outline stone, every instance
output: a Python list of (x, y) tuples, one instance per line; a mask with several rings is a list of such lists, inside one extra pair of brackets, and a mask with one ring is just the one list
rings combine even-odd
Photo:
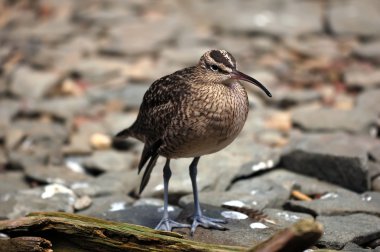
[[(311, 33), (316, 33), (322, 31), (322, 5), (316, 2), (307, 2), (295, 0), (284, 2), (277, 0), (266, 1), (262, 0), (251, 2), (240, 1), (238, 5), (225, 0), (223, 3), (224, 8), (220, 8), (221, 3), (211, 2), (207, 4), (193, 4), (191, 11), (196, 12), (200, 22), (209, 23), (217, 26), (217, 28), (230, 32), (247, 33), (257, 32), (281, 36), (284, 35), (295, 35)], [(235, 17), (233, 22), (224, 17), (231, 16)], [(302, 8), (302, 13), (298, 12)]]
[(7, 99), (2, 98), (0, 101), (0, 136), (2, 135), (3, 127), (4, 127), (10, 123), (12, 119), (17, 113), (21, 108), (21, 104), (18, 102), (20, 101)]
[(91, 58), (87, 59), (84, 59), (80, 61), (72, 67), (72, 71), (79, 74), (80, 78), (86, 82), (91, 84), (95, 84), (103, 85), (113, 80), (118, 78), (123, 75), (123, 71), (126, 71), (127, 65), (124, 61), (124, 63), (101, 58)]
[(379, 207), (380, 209), (380, 192), (370, 191), (361, 194), (362, 201), (363, 200), (367, 202), (375, 207)]
[(288, 37), (284, 39), (284, 43), (289, 49), (298, 53), (304, 56), (311, 57), (326, 57), (330, 59), (333, 58), (337, 58), (340, 56), (339, 47), (337, 41), (330, 37), (318, 35), (319, 36), (311, 36), (299, 38), (295, 37)]
[(100, 133), (94, 133), (90, 138), (90, 143), (93, 148), (97, 150), (103, 150), (108, 149), (111, 147), (112, 141), (111, 137), (107, 135)]
[(14, 72), (12, 80), (10, 84), (10, 91), (15, 95), (19, 97), (30, 99), (40, 99), (44, 96), (57, 85), (60, 79), (60, 75), (56, 73), (50, 72), (37, 71), (25, 66), (20, 67)]
[(82, 96), (83, 97), (61, 97), (46, 99), (36, 102), (36, 104), (32, 105), (29, 110), (39, 113), (52, 115), (61, 118), (68, 119), (72, 118), (75, 114), (81, 113), (89, 108), (90, 104), (86, 97)]
[[(215, 231), (208, 229), (198, 228), (192, 237), (190, 235), (188, 229), (176, 229), (175, 231), (184, 235), (185, 238), (202, 242), (214, 244), (235, 245), (237, 246), (252, 247), (265, 240), (280, 230), (280, 226), (263, 221), (255, 220), (242, 213), (228, 210), (228, 209), (217, 207), (202, 203), (201, 208), (204, 215), (214, 218), (224, 219), (228, 222), (222, 225), (228, 229), (224, 231)], [(193, 207), (191, 203), (190, 205), (186, 206), (177, 218), (176, 221), (183, 223), (189, 223), (189, 218), (193, 213)]]
[(72, 190), (68, 188), (61, 185), (54, 184), (43, 187), (39, 187), (31, 189), (23, 190), (17, 192), (1, 194), (0, 199), (0, 219), (5, 218), (12, 219), (25, 216), (27, 214), (32, 212), (43, 211), (62, 211), (71, 213), (74, 211), (73, 207), (76, 197)]
[(248, 163), (244, 164), (240, 169), (238, 173), (235, 175), (234, 180), (235, 180), (252, 176), (258, 173), (272, 169), (277, 166), (280, 160), (280, 153), (279, 149), (269, 148), (263, 145), (262, 148), (257, 148), (257, 151), (253, 152), (253, 160)]
[[(142, 21), (144, 20), (126, 23), (112, 27), (109, 33), (109, 39), (101, 48), (101, 53), (116, 55), (140, 55), (144, 53), (151, 53), (155, 51), (155, 49), (159, 47), (166, 42), (171, 40), (175, 34), (178, 26), (178, 19), (172, 18), (166, 18), (156, 22)], [(135, 34), (132, 36), (129, 34)]]
[(341, 251), (352, 252), (370, 252), (374, 250), (369, 249), (365, 249), (356, 244), (352, 242), (350, 242), (346, 244)]
[(337, 193), (327, 193), (319, 198), (311, 201), (300, 201), (292, 200), (288, 201), (284, 207), (285, 209), (298, 212), (302, 212), (310, 214), (314, 216), (322, 215), (326, 216), (339, 215), (344, 215), (358, 213), (364, 213), (369, 214), (376, 215), (380, 216), (380, 206), (375, 203), (369, 202), (366, 197), (361, 197), (363, 196), (353, 194)]
[[(320, 196), (324, 195), (328, 193), (340, 193), (345, 195), (356, 194), (348, 190), (333, 184), (316, 179), (316, 178), (303, 175), (287, 170), (279, 168), (281, 169), (276, 169), (256, 177), (252, 178), (246, 182), (249, 187), (248, 181), (251, 181), (253, 184), (258, 183), (258, 184), (263, 183), (264, 184), (267, 180), (269, 185), (274, 183), (286, 189), (287, 191), (298, 190), (302, 192), (307, 195), (316, 196)], [(264, 186), (262, 190), (266, 190), (264, 188), (269, 186)]]
[[(272, 202), (264, 196), (259, 194), (251, 195), (247, 193), (231, 192), (220, 192), (211, 191), (207, 192), (199, 192), (199, 200), (201, 204), (206, 204), (217, 207), (220, 207), (225, 204), (227, 205), (240, 207), (242, 206), (248, 209), (257, 210), (261, 210), (267, 207), (274, 207)], [(188, 194), (188, 195), (181, 197), (179, 201), (179, 206), (184, 207), (189, 204), (193, 204), (193, 194)]]
[[(370, 36), (378, 36), (380, 33), (380, 27), (377, 25), (380, 21), (380, 6), (378, 1), (374, 0), (366, 0), (358, 2), (359, 1), (351, 0), (345, 1), (343, 2), (339, 0), (334, 0), (329, 2), (329, 8), (327, 8), (327, 20), (328, 24), (331, 28), (333, 33), (340, 35), (347, 35)], [(366, 13), (366, 16), (361, 14)]]
[(380, 144), (377, 146), (376, 146), (370, 150), (370, 157), (377, 162), (380, 163)]
[(117, 193), (129, 194), (137, 185), (138, 181), (136, 181), (136, 171), (127, 170), (127, 171), (108, 172), (90, 180), (86, 182), (81, 182), (73, 183), (70, 188), (78, 195), (81, 196), (87, 195), (91, 197), (98, 197), (111, 195)]
[[(84, 209), (78, 209), (78, 213), (82, 215), (85, 215), (104, 218), (104, 213), (109, 212), (116, 211), (124, 209), (131, 205), (134, 200), (130, 197), (124, 194), (119, 193), (115, 192), (117, 193), (111, 195), (99, 197), (91, 198), (91, 204), (88, 208)], [(82, 196), (85, 197), (89, 197), (87, 196)]]
[(68, 144), (64, 146), (63, 145), (62, 151), (65, 156), (91, 155), (92, 151), (92, 147), (91, 147), (88, 134), (84, 133), (75, 133), (70, 135), (70, 140)]
[(119, 113), (115, 112), (108, 113), (104, 119), (104, 124), (107, 131), (110, 135), (115, 136), (117, 133), (133, 124), (137, 117), (137, 112)]
[(376, 122), (376, 117), (370, 112), (366, 110), (360, 109), (346, 110), (342, 110), (327, 108), (313, 109), (315, 108), (305, 108), (301, 107), (292, 111), (292, 120), (295, 125), (307, 131), (344, 131), (352, 133), (365, 133), (369, 134), (371, 126)]
[[(357, 192), (363, 192), (369, 189), (370, 184), (368, 168), (368, 151), (376, 141), (372, 139), (364, 137), (356, 137), (341, 133), (333, 134), (310, 134), (293, 137), (291, 143), (284, 151), (281, 162), (286, 169), (317, 178), (331, 183), (336, 184)], [(353, 141), (356, 145), (352, 145)]]
[(242, 194), (251, 195), (252, 199), (258, 204), (262, 204), (259, 202), (269, 202), (264, 207), (281, 207), (287, 200), (290, 196), (290, 190), (275, 182), (269, 179), (265, 179), (262, 175), (258, 177), (255, 177), (250, 179), (246, 179), (240, 180), (235, 183), (229, 188), (229, 192), (238, 194), (238, 193)]
[(8, 171), (0, 173), (0, 194), (3, 195), (7, 193), (15, 192), (19, 190), (23, 190), (29, 188), (28, 184), (26, 182), (25, 177), (23, 173), (18, 171)]
[(311, 220), (315, 219), (311, 215), (303, 213), (287, 211), (279, 209), (267, 208), (263, 210), (263, 214), (267, 216), (266, 218), (271, 221), (272, 221), (277, 225), (282, 228), (286, 228), (301, 220), (302, 219), (307, 219)]
[(317, 247), (318, 246), (326, 247), (336, 249), (340, 249), (349, 242), (353, 242), (360, 245), (367, 243), (376, 239), (380, 237), (380, 231), (378, 227), (380, 226), (380, 218), (372, 215), (364, 214), (360, 213), (358, 214), (354, 214), (342, 216), (321, 216), (317, 217), (317, 221), (321, 223), (324, 227), (324, 234), (317, 243)]
[(368, 170), (369, 176), (371, 180), (375, 179), (378, 176), (380, 176), (380, 163), (376, 163), (376, 162), (369, 161), (368, 164)]
[(371, 188), (373, 191), (380, 192), (380, 176), (377, 176), (376, 178), (372, 180), (371, 184)]
[(349, 68), (344, 71), (344, 79), (345, 83), (349, 88), (353, 88), (372, 89), (380, 86), (380, 69), (369, 69), (364, 67), (360, 68), (359, 67), (353, 69)]
[[(115, 204), (114, 208), (102, 214), (102, 217), (108, 220), (120, 222), (125, 222), (144, 226), (148, 227), (153, 228), (158, 224), (162, 217), (163, 211), (163, 206), (147, 205), (143, 205), (128, 207), (120, 207), (118, 210)], [(177, 217), (180, 212), (180, 208), (173, 206), (168, 205), (168, 209), (170, 217), (174, 219)]]
[(293, 90), (295, 89), (290, 90), (287, 88), (280, 88), (275, 90), (273, 96), (274, 100), (273, 101), (278, 104), (282, 107), (287, 107), (305, 103), (309, 103), (321, 100), (322, 96), (321, 95), (318, 91), (314, 90)]
[(5, 145), (6, 149), (10, 151), (16, 149), (22, 142), (26, 136), (24, 131), (20, 129), (14, 128), (10, 128), (6, 131), (5, 140)]
[(354, 49), (354, 54), (362, 58), (373, 60), (379, 62), (380, 62), (380, 41), (378, 38), (377, 40), (365, 42), (366, 43), (361, 43), (355, 48)]
[(50, 184), (54, 183), (69, 186), (74, 183), (83, 182), (87, 181), (91, 178), (90, 176), (80, 172), (76, 172), (71, 170), (64, 166), (55, 166), (51, 165), (49, 166), (45, 166), (39, 165), (41, 166), (26, 166), (24, 169), (25, 175), (30, 181), (34, 181), (40, 183), (46, 184)]
[(365, 111), (371, 112), (376, 116), (380, 113), (380, 109), (378, 105), (378, 101), (380, 100), (380, 89), (374, 89), (376, 90), (371, 90), (365, 91), (359, 94), (357, 98), (357, 103), (356, 105), (360, 110)]
[(128, 152), (119, 152), (112, 150), (98, 150), (93, 152), (91, 156), (85, 158), (81, 163), (86, 169), (98, 172), (123, 171), (131, 169), (135, 163), (135, 154)]
[(85, 195), (86, 196), (83, 196), (77, 199), (74, 204), (74, 209), (77, 211), (79, 211), (87, 208), (91, 206), (92, 202), (92, 200), (89, 196)]

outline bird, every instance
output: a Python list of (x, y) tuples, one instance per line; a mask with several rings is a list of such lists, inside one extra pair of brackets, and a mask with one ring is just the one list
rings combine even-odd
[[(226, 147), (236, 138), (243, 127), (247, 118), (249, 107), (247, 92), (240, 81), (245, 81), (255, 85), (265, 92), (266, 96), (273, 97), (268, 89), (257, 80), (237, 70), (237, 64), (235, 58), (225, 50), (213, 49), (204, 53), (196, 65), (182, 69), (161, 78), (153, 82), (144, 95), (136, 120), (131, 126), (119, 132), (115, 137), (121, 139), (132, 137), (142, 141), (144, 145), (138, 167), (138, 173), (144, 170), (139, 190), (140, 195), (148, 183), (153, 169), (159, 156), (167, 158), (163, 169), (164, 195), (164, 209), (162, 218), (155, 229), (167, 231), (171, 231), (175, 228), (189, 228), (192, 236), (198, 226), (210, 229), (227, 230), (222, 224), (227, 222), (223, 219), (211, 218), (203, 214), (200, 205), (196, 178), (200, 157), (206, 155), (214, 153)], [(194, 211), (191, 224), (177, 222), (170, 218), (168, 210), (168, 195), (169, 181), (171, 177), (170, 160), (180, 158), (193, 158), (189, 168), (194, 200)]]

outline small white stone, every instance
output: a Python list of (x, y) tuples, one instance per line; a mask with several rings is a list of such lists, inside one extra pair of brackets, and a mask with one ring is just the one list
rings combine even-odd
[(238, 207), (244, 207), (245, 205), (246, 204), (241, 201), (237, 200), (232, 200), (230, 201), (224, 202), (223, 205)]
[(252, 229), (264, 229), (269, 227), (265, 225), (264, 224), (259, 222), (258, 222), (254, 222), (256, 223), (251, 223), (250, 226)]
[(248, 217), (247, 215), (236, 211), (224, 211), (220, 214), (224, 217), (230, 219), (236, 219), (240, 220), (243, 219), (247, 219)]
[(109, 211), (112, 212), (122, 210), (126, 209), (125, 208), (125, 202), (115, 202), (113, 203), (112, 203), (110, 208)]

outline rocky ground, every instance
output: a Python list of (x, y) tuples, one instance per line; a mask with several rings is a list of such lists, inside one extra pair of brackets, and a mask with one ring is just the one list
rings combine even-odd
[[(74, 0), (4, 1), (0, 3), (0, 219), (13, 219), (34, 211), (66, 211), (154, 227), (161, 217), (163, 200), (162, 168), (165, 160), (160, 160), (144, 193), (139, 198), (136, 192), (139, 182), (136, 167), (143, 144), (136, 141), (114, 142), (111, 137), (134, 121), (144, 92), (154, 80), (177, 69), (195, 64), (203, 53), (210, 48), (225, 48), (237, 58), (239, 69), (264, 83), (273, 94), (271, 99), (264, 97), (257, 88), (247, 85), (251, 106), (250, 114), (242, 133), (228, 148), (200, 160), (198, 178), (201, 201), (207, 214), (228, 218), (228, 232), (198, 229), (193, 239), (208, 242), (248, 246), (264, 240), (275, 232), (303, 218), (314, 218), (324, 224), (324, 235), (315, 247), (348, 251), (380, 251), (380, 3), (376, 0), (348, 0), (304, 1), (300, 0), (214, 1), (172, 1)], [(185, 220), (192, 207), (191, 185), (188, 173), (189, 158), (172, 162), (173, 175), (170, 186), (171, 215)], [(188, 230), (179, 230), (186, 235)]]

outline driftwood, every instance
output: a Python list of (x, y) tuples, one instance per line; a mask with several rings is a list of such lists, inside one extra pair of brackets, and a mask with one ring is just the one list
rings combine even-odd
[[(44, 212), (40, 213), (34, 213), (22, 218), (12, 220), (0, 221), (0, 232), (7, 234), (11, 237), (19, 237), (0, 240), (0, 252), (5, 251), (39, 251), (46, 252), (50, 251), (59, 252), (74, 251), (78, 252), (87, 251), (196, 251), (231, 251), (272, 252), (279, 252), (290, 251), (294, 252), (301, 251), (313, 245), (318, 240), (322, 233), (321, 225), (313, 221), (308, 220), (304, 220), (297, 223), (291, 228), (283, 230), (268, 240), (252, 248), (202, 243), (185, 239), (179, 234), (172, 232), (157, 231), (146, 227), (125, 223), (112, 222), (90, 217), (72, 214), (57, 212)], [(29, 241), (30, 248), (22, 250), (17, 250), (17, 245), (22, 246), (27, 246)]]

